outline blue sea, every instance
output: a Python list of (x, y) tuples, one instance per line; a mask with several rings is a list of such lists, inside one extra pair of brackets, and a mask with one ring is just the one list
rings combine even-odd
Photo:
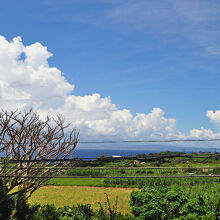
[(162, 148), (154, 149), (134, 149), (136, 150), (130, 149), (102, 149), (104, 148), (98, 149), (83, 149), (79, 148), (78, 150), (77, 147), (74, 151), (74, 157), (81, 158), (96, 158), (100, 156), (135, 156), (138, 154), (145, 154), (162, 152), (166, 151), (179, 152), (191, 153), (198, 152), (209, 152), (213, 153), (218, 152), (220, 151), (220, 149), (206, 148), (185, 148), (171, 147), (173, 148), (168, 148), (160, 149)]

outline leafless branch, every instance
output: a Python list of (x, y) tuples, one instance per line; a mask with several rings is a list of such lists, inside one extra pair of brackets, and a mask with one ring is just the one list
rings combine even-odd
[[(69, 162), (62, 162), (44, 161), (50, 159), (65, 159), (73, 156), (73, 152), (78, 142), (78, 132), (74, 129), (70, 130), (70, 124), (65, 122), (65, 120), (61, 115), (57, 115), (57, 117), (50, 117), (49, 114), (45, 120), (40, 119), (38, 115), (34, 113), (32, 109), (29, 109), (24, 112), (14, 111), (10, 112), (2, 110), (0, 113), (0, 154), (2, 157), (1, 162), (5, 162), (0, 168), (0, 175), (5, 175), (1, 179), (8, 188), (8, 192), (18, 186), (19, 189), (12, 193), (25, 192), (27, 197), (28, 197), (52, 176), (60, 174), (66, 169), (55, 169), (53, 168), (69, 166)], [(20, 178), (15, 176), (39, 176), (44, 178), (31, 179), (33, 178)], [(19, 162), (11, 164), (11, 162), (15, 160)], [(35, 162), (39, 160), (43, 160), (40, 162)], [(47, 168), (51, 166), (51, 170)]]

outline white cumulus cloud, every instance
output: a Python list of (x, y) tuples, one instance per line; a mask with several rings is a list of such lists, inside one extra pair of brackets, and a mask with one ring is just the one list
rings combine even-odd
[[(50, 67), (47, 61), (52, 55), (47, 48), (39, 43), (35, 43), (28, 46), (23, 45), (21, 38), (17, 37), (10, 42), (0, 35), (0, 108), (11, 110), (32, 107), (42, 115), (62, 113), (76, 128), (80, 129), (80, 137), (84, 139), (95, 139), (107, 137), (122, 139), (142, 139), (146, 138), (155, 139), (184, 138), (188, 137), (176, 129), (176, 120), (172, 118), (166, 118), (163, 111), (159, 108), (155, 108), (149, 113), (136, 113), (136, 115), (132, 115), (129, 109), (119, 109), (116, 105), (112, 103), (110, 97), (102, 97), (97, 93), (85, 96), (78, 96), (74, 95), (74, 86), (66, 81), (61, 71), (55, 67)], [(209, 137), (220, 136), (220, 134), (214, 134), (212, 131), (201, 128), (201, 130), (191, 130), (190, 137)], [(212, 120), (220, 120), (220, 113), (210, 111), (206, 114)]]
[(211, 122), (215, 123), (219, 125), (220, 125), (220, 110), (217, 110), (215, 113), (213, 110), (209, 110), (209, 112), (208, 110), (206, 115), (209, 119), (210, 117)]
[(203, 127), (200, 128), (202, 129), (192, 129), (190, 132), (190, 136), (194, 138), (198, 138), (203, 139), (201, 138), (207, 139), (211, 139), (220, 138), (220, 132), (216, 133), (215, 133), (210, 129), (206, 129)]
[[(48, 52), (46, 47), (43, 47), (39, 42), (25, 47), (22, 42), (20, 37), (16, 37), (9, 43), (4, 37), (0, 36), (0, 101), (1, 107), (11, 109), (32, 106), (37, 109), (46, 109), (50, 107), (56, 108), (64, 103), (64, 100), (60, 97), (65, 97), (73, 91), (74, 86), (65, 81), (60, 70), (54, 67), (49, 67), (47, 59), (53, 55)], [(25, 60), (21, 59), (21, 54), (25, 54)]]

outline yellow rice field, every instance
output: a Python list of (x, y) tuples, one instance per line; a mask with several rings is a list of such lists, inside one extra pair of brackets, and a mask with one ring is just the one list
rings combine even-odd
[(118, 211), (122, 213), (129, 213), (130, 209), (129, 204), (130, 194), (134, 188), (113, 188), (97, 187), (75, 186), (44, 186), (33, 193), (33, 194), (29, 200), (29, 204), (33, 204), (37, 203), (42, 205), (47, 204), (54, 204), (56, 207), (71, 206), (74, 204), (91, 204), (92, 208), (98, 209), (99, 205), (99, 202), (104, 206), (106, 199), (105, 193), (107, 193), (112, 206), (115, 205), (116, 200), (116, 196), (118, 196)]

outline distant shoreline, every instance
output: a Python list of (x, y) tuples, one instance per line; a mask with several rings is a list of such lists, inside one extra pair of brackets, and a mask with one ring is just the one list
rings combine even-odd
[(111, 156), (115, 155), (122, 156), (135, 156), (138, 154), (142, 154), (157, 153), (169, 151), (174, 152), (182, 152), (187, 153), (206, 152), (212, 152), (210, 153), (220, 152), (220, 148), (186, 148), (172, 147), (172, 149), (145, 149), (147, 150), (139, 149), (112, 149), (96, 148), (98, 149), (90, 148), (92, 149), (86, 148), (76, 148), (74, 152), (74, 157), (85, 158), (96, 158), (102, 156)]

